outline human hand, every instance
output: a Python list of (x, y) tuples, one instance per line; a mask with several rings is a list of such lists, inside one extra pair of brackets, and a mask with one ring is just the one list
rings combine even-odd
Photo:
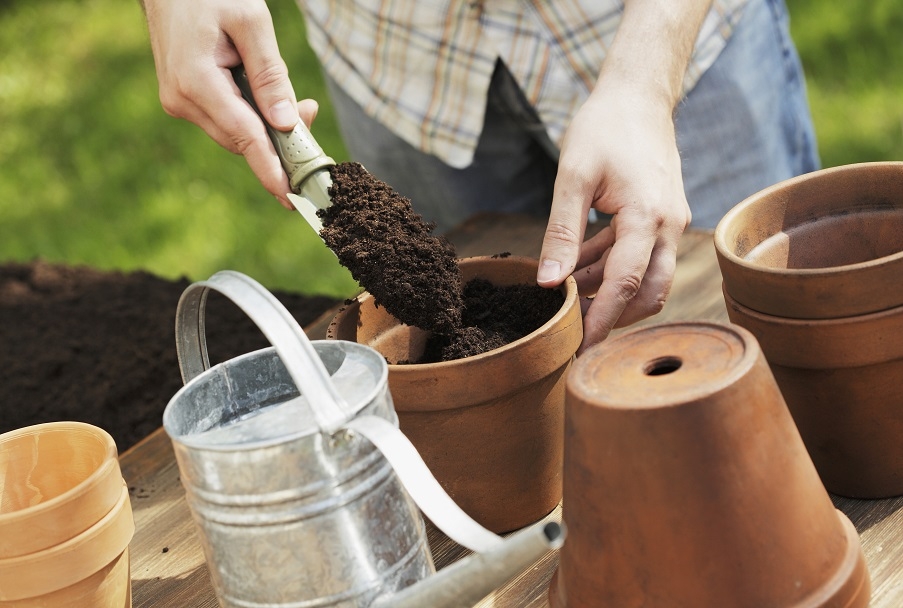
[(201, 127), (212, 139), (231, 152), (243, 155), (263, 186), (287, 208), (294, 208), (285, 196), (290, 190), (288, 179), (258, 113), (243, 99), (229, 69), (244, 63), (257, 105), (269, 124), (280, 131), (291, 131), (300, 117), (309, 127), (319, 108), (311, 98), (297, 103), (285, 64), (280, 55), (270, 13), (264, 0), (143, 0), (158, 79), (161, 104), (168, 114), (191, 121)]
[[(659, 312), (667, 299), (674, 275), (678, 242), (692, 216), (684, 192), (670, 105), (629, 91), (597, 88), (574, 118), (564, 137), (553, 195), (552, 208), (542, 247), (538, 284), (549, 287), (561, 284), (572, 272), (582, 296), (595, 296), (581, 301), (584, 314), (584, 338), (577, 354), (606, 338), (613, 328), (626, 326)], [(589, 208), (613, 215), (611, 224), (583, 243)]]

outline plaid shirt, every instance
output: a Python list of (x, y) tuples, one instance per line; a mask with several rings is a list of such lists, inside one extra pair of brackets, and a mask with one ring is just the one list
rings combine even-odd
[[(488, 88), (497, 59), (504, 61), (544, 124), (551, 139), (559, 145), (567, 125), (591, 91), (620, 20), (623, 2), (614, 0), (320, 0), (298, 0), (306, 19), (308, 40), (328, 74), (373, 117), (415, 147), (459, 168), (470, 164), (482, 127)], [(684, 91), (688, 92), (721, 51), (740, 17), (745, 0), (716, 0), (703, 25), (684, 82)]]

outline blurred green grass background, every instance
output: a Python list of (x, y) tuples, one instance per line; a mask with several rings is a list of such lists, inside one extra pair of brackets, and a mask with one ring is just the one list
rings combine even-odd
[[(243, 159), (222, 150), (195, 125), (166, 116), (158, 101), (156, 78), (144, 19), (137, 0), (0, 0), (0, 262), (42, 258), (48, 261), (90, 265), (101, 269), (146, 270), (163, 277), (198, 280), (224, 268), (245, 272), (271, 289), (345, 297), (357, 292), (357, 285), (298, 215), (282, 209), (254, 178)], [(823, 165), (830, 166), (866, 161), (903, 159), (903, 10), (900, 0), (875, 0), (866, 4), (839, 0), (788, 0), (793, 33), (804, 63)], [(316, 62), (304, 39), (303, 22), (293, 0), (269, 0), (279, 42), (299, 96), (317, 98), (322, 106), (312, 132), (326, 151), (338, 161), (347, 160)]]

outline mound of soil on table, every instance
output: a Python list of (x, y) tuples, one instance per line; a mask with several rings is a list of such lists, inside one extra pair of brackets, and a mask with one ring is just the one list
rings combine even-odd
[[(187, 279), (171, 281), (143, 272), (126, 273), (104, 272), (85, 267), (60, 266), (38, 261), (26, 264), (10, 263), (0, 267), (0, 433), (42, 422), (69, 420), (88, 422), (109, 431), (121, 452), (161, 426), (164, 407), (182, 385), (176, 354), (174, 331), (176, 307), (182, 292), (190, 283)], [(240, 309), (220, 294), (211, 291), (207, 306), (206, 329), (212, 365), (270, 345), (266, 339)], [(273, 292), (302, 326), (311, 323), (339, 302), (332, 298)]]

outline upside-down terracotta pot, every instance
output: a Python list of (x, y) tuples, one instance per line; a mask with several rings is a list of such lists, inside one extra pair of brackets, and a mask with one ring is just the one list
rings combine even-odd
[[(563, 307), (543, 326), (521, 339), (486, 353), (453, 361), (424, 364), (396, 364), (400, 361), (416, 360), (422, 354), (427, 334), (419, 329), (402, 324), (380, 307), (376, 307), (371, 295), (364, 292), (337, 314), (327, 330), (327, 337), (364, 343), (382, 353), (389, 362), (389, 386), (402, 431), (411, 440), (438, 481), (463, 510), (485, 527), (499, 533), (521, 528), (542, 518), (554, 509), (561, 499), (561, 481), (565, 378), (582, 338), (582, 322), (575, 280), (571, 278), (560, 288), (566, 297)], [(459, 259), (463, 282), (479, 276), (495, 285), (535, 284), (538, 260), (521, 257), (485, 257)]]
[(755, 338), (748, 331), (733, 325), (688, 322), (653, 325), (625, 333), (589, 349), (575, 362), (567, 382), (563, 516), (568, 533), (548, 595), (553, 608), (607, 606), (657, 608), (703, 608), (780, 606), (853, 608), (866, 606), (870, 596), (870, 581), (856, 531), (848, 519), (835, 509), (810, 459)]
[(883, 162), (841, 166), (808, 174), (779, 183), (748, 198), (727, 213), (715, 230), (715, 246), (724, 281), (723, 290), (730, 320), (749, 329), (757, 338), (826, 487), (836, 494), (861, 498), (879, 498), (903, 494), (903, 363), (903, 162)]

